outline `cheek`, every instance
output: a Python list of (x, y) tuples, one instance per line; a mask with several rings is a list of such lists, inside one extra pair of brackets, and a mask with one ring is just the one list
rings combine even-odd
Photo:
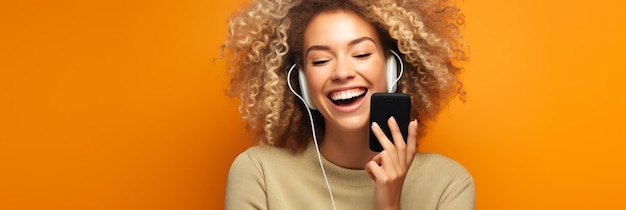
[(311, 72), (306, 74), (307, 81), (307, 85), (310, 93), (312, 97), (320, 93), (323, 86), (325, 82), (327, 77), (325, 76), (323, 72), (319, 71), (315, 72)]
[(361, 74), (368, 82), (372, 84), (377, 91), (375, 92), (382, 92), (386, 91), (386, 71), (385, 66), (381, 63), (383, 62), (371, 62), (373, 63), (364, 64), (361, 69), (365, 69), (361, 72)]

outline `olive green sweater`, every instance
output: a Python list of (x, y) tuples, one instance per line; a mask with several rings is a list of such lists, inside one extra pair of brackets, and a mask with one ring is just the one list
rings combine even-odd
[[(315, 146), (310, 145), (302, 154), (294, 154), (287, 150), (269, 146), (257, 146), (250, 148), (238, 156), (232, 164), (228, 177), (225, 205), (225, 209), (276, 209), (280, 210), (305, 209), (332, 209), (332, 205), (318, 160)], [(474, 183), (470, 174), (458, 163), (441, 155), (430, 153), (418, 153), (407, 174), (404, 184), (401, 201), (402, 209), (417, 209), (421, 210), (440, 209), (459, 210), (474, 209), (475, 203)], [(374, 181), (370, 179), (365, 170), (353, 170), (340, 167), (326, 160), (322, 159), (330, 184), (336, 205), (338, 210), (356, 209), (355, 210), (373, 209), (374, 199)]]

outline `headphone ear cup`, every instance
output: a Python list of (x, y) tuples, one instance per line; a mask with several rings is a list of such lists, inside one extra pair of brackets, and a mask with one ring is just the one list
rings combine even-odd
[(313, 104), (309, 96), (309, 93), (305, 75), (304, 76), (304, 72), (302, 68), (298, 68), (298, 76), (301, 93), (304, 100), (309, 109), (316, 110), (316, 108)]
[(396, 79), (398, 78), (397, 71), (397, 62), (393, 55), (390, 55), (387, 60), (386, 73), (387, 71), (387, 81), (388, 93), (395, 93), (397, 88)]

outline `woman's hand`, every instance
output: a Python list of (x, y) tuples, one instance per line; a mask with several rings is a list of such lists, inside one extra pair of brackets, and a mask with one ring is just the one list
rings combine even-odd
[(417, 122), (416, 120), (411, 121), (408, 127), (408, 143), (405, 142), (395, 119), (392, 117), (387, 121), (392, 135), (393, 143), (388, 139), (379, 126), (374, 122), (371, 126), (372, 131), (382, 146), (384, 150), (375, 156), (371, 161), (366, 164), (365, 169), (368, 173), (371, 179), (375, 180), (375, 209), (400, 209), (401, 194), (404, 181), (408, 169), (413, 161), (416, 154), (416, 148)]

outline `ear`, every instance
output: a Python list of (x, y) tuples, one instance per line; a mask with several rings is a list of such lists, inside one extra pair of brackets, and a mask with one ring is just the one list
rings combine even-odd
[(310, 100), (308, 88), (304, 71), (300, 66), (298, 69), (298, 75), (301, 93), (304, 100), (308, 108), (312, 110), (316, 110), (316, 108), (313, 104), (311, 98)]
[(398, 78), (397, 71), (397, 62), (393, 55), (390, 55), (387, 60), (386, 73), (387, 71), (387, 87), (388, 93), (395, 93), (397, 88), (396, 79)]

